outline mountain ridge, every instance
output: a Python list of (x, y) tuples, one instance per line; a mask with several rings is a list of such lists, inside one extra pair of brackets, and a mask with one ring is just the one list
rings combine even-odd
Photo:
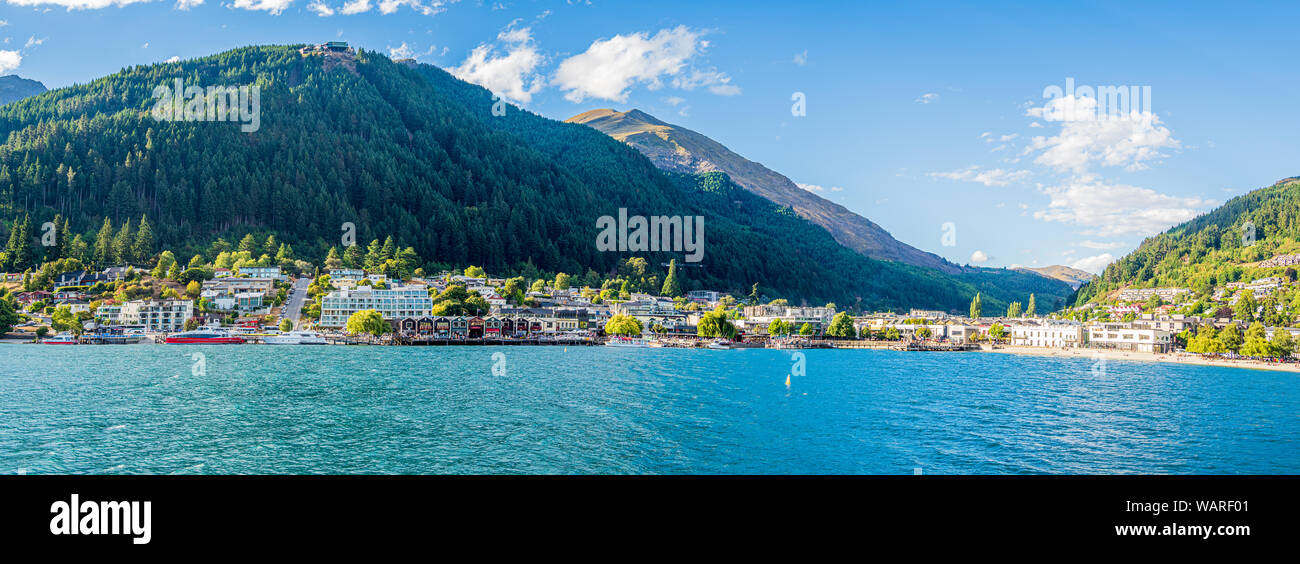
[(5, 75), (0, 77), (0, 105), (6, 104), (48, 91), (44, 84), (38, 81), (21, 77), (17, 75)]
[(945, 271), (950, 274), (961, 272), (963, 268), (931, 253), (926, 252), (899, 241), (876, 223), (837, 204), (801, 188), (787, 177), (761, 164), (741, 156), (715, 140), (690, 129), (667, 123), (637, 108), (622, 112), (607, 108), (587, 111), (564, 120), (590, 126), (637, 149), (661, 169), (693, 173), (724, 171), (739, 185), (777, 204), (790, 207), (801, 216), (825, 228), (840, 243), (871, 258), (896, 261)]

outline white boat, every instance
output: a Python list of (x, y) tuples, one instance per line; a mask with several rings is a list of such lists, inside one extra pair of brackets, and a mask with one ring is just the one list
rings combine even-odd
[(710, 342), (706, 346), (707, 348), (717, 350), (729, 350), (733, 348), (729, 342), (722, 339), (717, 339)]
[(165, 343), (170, 344), (240, 344), (245, 343), (245, 338), (232, 334), (228, 331), (220, 328), (203, 328), (169, 335), (165, 338)]
[(279, 345), (323, 345), (327, 343), (320, 333), (313, 331), (297, 330), (272, 336), (265, 337), (262, 341), (266, 344)]
[(67, 333), (62, 333), (52, 337), (41, 340), (41, 344), (50, 344), (73, 345), (79, 344), (77, 337)]
[(636, 348), (646, 348), (650, 346), (650, 341), (646, 339), (635, 339), (626, 337), (616, 336), (610, 338), (605, 344), (605, 346), (613, 347)]

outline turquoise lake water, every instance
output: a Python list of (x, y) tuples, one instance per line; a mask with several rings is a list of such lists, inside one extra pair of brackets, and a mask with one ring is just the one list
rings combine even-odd
[(1293, 373), (1117, 361), (1096, 372), (1090, 360), (975, 353), (913, 353), (849, 350), (802, 350), (804, 374), (798, 375), (793, 351), (516, 347), (45, 346), (0, 344), (0, 473), (172, 474), (315, 473), (531, 473), (587, 474), (782, 473), (959, 474), (1084, 473), (1267, 474), (1300, 472), (1300, 377)]

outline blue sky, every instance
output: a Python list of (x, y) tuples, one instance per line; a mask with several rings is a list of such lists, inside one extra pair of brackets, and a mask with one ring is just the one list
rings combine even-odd
[[(957, 262), (991, 266), (1068, 264), (1095, 271), (1149, 236), (1247, 191), (1300, 173), (1300, 76), (1295, 71), (1297, 46), (1283, 24), (1300, 20), (1297, 5), (1127, 2), (1032, 3), (696, 2), (352, 0), (0, 0), (0, 74), (15, 73), (57, 87), (82, 82), (134, 65), (200, 56), (244, 45), (318, 42), (335, 39), (444, 67), (549, 117), (560, 119), (594, 108), (639, 109), (700, 132), (881, 224), (900, 240)], [(1047, 87), (1065, 88), (1069, 78), (1078, 86), (1149, 86), (1151, 102), (1112, 120), (1094, 119), (1087, 97), (1043, 97)], [(806, 116), (793, 116), (791, 97), (796, 91), (806, 95)], [(955, 245), (943, 245), (946, 222), (955, 226)]]

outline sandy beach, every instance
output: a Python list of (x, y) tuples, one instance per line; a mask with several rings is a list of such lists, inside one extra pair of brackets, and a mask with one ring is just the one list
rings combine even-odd
[(1196, 355), (1180, 353), (1151, 353), (1095, 349), (1071, 349), (1001, 346), (992, 350), (982, 350), (982, 352), (1059, 357), (1068, 357), (1090, 359), (1124, 360), (1148, 362), (1160, 362), (1195, 365), (1231, 367), (1249, 369), (1300, 372), (1300, 365), (1275, 363), (1247, 360), (1208, 359)]

